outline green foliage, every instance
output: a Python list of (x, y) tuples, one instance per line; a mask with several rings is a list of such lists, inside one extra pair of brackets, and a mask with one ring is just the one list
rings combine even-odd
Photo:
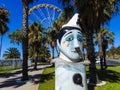
[(57, 33), (61, 28), (63, 24), (64, 25), (66, 21), (65, 14), (65, 12), (62, 12), (61, 16), (58, 18), (56, 18), (58, 19), (53, 22), (53, 27), (56, 28)]
[(10, 39), (10, 43), (18, 43), (16, 44), (22, 43), (22, 34), (21, 30), (16, 29), (15, 31), (8, 35), (8, 36), (11, 40)]
[(40, 48), (40, 57), (43, 58), (49, 58), (50, 56), (50, 51), (47, 47), (43, 46)]
[[(39, 58), (40, 57), (48, 57), (46, 58), (50, 57), (50, 50), (49, 52), (48, 48), (46, 48), (44, 44), (45, 44), (46, 40), (47, 39), (43, 37), (43, 33), (44, 29), (40, 23), (36, 22), (32, 23), (29, 27), (28, 34), (28, 40), (29, 44), (28, 42), (29, 49), (28, 53), (29, 51), (29, 58), (35, 58), (38, 53)], [(10, 41), (11, 43), (15, 43), (19, 44), (22, 43), (22, 31), (17, 29), (15, 31), (8, 35), (11, 40)]]
[(0, 40), (1, 38), (0, 43), (0, 58), (1, 56), (2, 43), (2, 36), (7, 32), (9, 28), (8, 29), (7, 23), (9, 22), (9, 18), (8, 17), (9, 13), (8, 10), (5, 9), (0, 7)]
[(112, 46), (111, 49), (110, 48), (107, 52), (107, 58), (115, 59), (116, 58), (120, 58), (120, 46), (116, 47)]
[(50, 53), (48, 49), (48, 48), (45, 47), (46, 38), (43, 37), (43, 33), (45, 29), (44, 29), (40, 23), (35, 22), (29, 26), (28, 38), (29, 44), (29, 57), (31, 57), (35, 59), (37, 57), (50, 57), (49, 53)]
[(0, 34), (2, 35), (6, 32), (8, 31), (8, 27), (6, 23), (10, 22), (9, 21), (9, 18), (8, 17), (9, 13), (8, 10), (5, 9), (0, 7)]
[(20, 53), (18, 49), (16, 48), (8, 48), (6, 52), (5, 50), (5, 54), (4, 52), (3, 57), (5, 57), (5, 59), (16, 58), (20, 58)]
[(35, 22), (33, 23), (29, 26), (28, 36), (29, 40), (27, 41), (29, 41), (29, 45), (36, 45), (34, 46), (39, 47), (42, 41), (42, 33), (44, 29), (40, 23)]
[[(108, 47), (108, 44), (112, 44), (113, 46), (114, 40), (114, 33), (112, 32), (107, 28), (105, 28), (101, 27), (100, 30), (101, 36), (103, 43), (102, 43), (104, 47), (104, 45), (105, 43)], [(95, 41), (95, 45), (99, 44), (98, 43), (98, 37), (95, 33), (95, 38), (94, 36)], [(107, 42), (108, 43), (105, 42), (106, 40)], [(106, 46), (106, 48), (107, 48), (107, 47)]]

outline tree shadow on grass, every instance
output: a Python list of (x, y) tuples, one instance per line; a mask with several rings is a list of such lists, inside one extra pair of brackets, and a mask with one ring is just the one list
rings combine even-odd
[(54, 79), (55, 73), (56, 72), (51, 72), (47, 74), (42, 74), (41, 76), (40, 83), (45, 83), (45, 82), (50, 80), (53, 79)]
[[(112, 83), (116, 82), (120, 82), (120, 73), (116, 71), (112, 70), (97, 70), (98, 79), (103, 81), (107, 81)], [(95, 89), (95, 85), (88, 85), (88, 90), (95, 90), (94, 87)], [(87, 71), (87, 78), (89, 78), (89, 71)]]
[(112, 82), (120, 82), (120, 73), (112, 70), (105, 70), (101, 71), (103, 70), (98, 70), (98, 76), (100, 80), (102, 80)]

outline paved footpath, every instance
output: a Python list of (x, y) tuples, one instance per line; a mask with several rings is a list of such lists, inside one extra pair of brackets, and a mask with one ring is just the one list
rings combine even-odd
[(38, 90), (39, 82), (40, 82), (40, 78), (44, 68), (49, 66), (51, 65), (38, 65), (38, 69), (36, 70), (33, 69), (33, 67), (30, 67), (28, 73), (28, 74), (30, 78), (31, 79), (25, 82), (21, 82), (22, 72), (21, 68), (20, 70), (18, 70), (14, 71), (8, 74), (2, 75), (0, 75), (0, 90)]

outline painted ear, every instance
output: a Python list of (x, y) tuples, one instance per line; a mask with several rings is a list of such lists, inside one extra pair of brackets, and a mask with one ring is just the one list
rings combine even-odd
[(60, 52), (62, 51), (61, 48), (61, 46), (58, 39), (57, 40), (57, 45)]
[(57, 45), (60, 49), (60, 44), (58, 38), (57, 41)]

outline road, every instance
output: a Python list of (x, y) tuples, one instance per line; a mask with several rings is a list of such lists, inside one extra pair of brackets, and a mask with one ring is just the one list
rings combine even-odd
[[(109, 66), (120, 66), (120, 62), (119, 62), (112, 60), (106, 60), (106, 64)], [(96, 62), (96, 65), (100, 65), (100, 61), (98, 59)]]
[(120, 62), (118, 62), (111, 60), (106, 60), (107, 65), (116, 66), (120, 66)]

